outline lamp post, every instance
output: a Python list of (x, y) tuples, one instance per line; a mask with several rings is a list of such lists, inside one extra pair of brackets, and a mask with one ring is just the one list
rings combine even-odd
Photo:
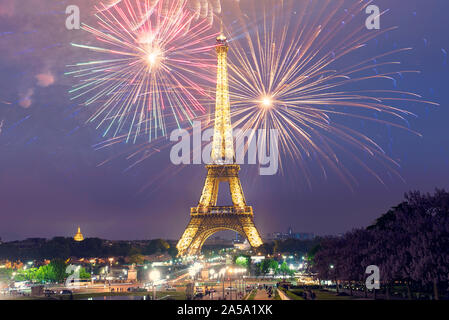
[(229, 270), (229, 275), (230, 273), (229, 278), (230, 284), (229, 288), (230, 296), (230, 300), (232, 300), (232, 279), (233, 271), (234, 271), (231, 267)]
[(150, 280), (152, 281), (153, 293), (153, 300), (156, 300), (156, 297), (155, 282), (160, 280), (161, 275), (159, 271), (156, 269), (155, 269), (150, 272)]
[(335, 266), (332, 264), (331, 263), (330, 268), (332, 271), (332, 273), (334, 277), (336, 286), (336, 291), (338, 295), (339, 292), (339, 288), (337, 279), (335, 270)]
[(221, 274), (222, 284), (222, 299), (225, 300), (225, 291), (224, 287), (226, 272), (226, 268), (222, 268), (219, 272), (218, 275), (220, 276)]
[[(213, 269), (212, 268), (209, 272), (210, 276), (208, 277), (211, 279), (213, 279), (214, 273), (215, 275), (215, 270)], [(213, 299), (213, 292), (209, 291), (210, 293), (209, 292), (211, 299), (212, 301)]]

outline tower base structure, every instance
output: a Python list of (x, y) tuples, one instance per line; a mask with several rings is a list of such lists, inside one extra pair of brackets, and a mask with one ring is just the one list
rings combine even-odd
[[(230, 165), (207, 165), (208, 173), (202, 195), (198, 206), (191, 209), (191, 219), (177, 245), (178, 253), (179, 256), (190, 255), (199, 255), (203, 245), (208, 238), (217, 232), (229, 230), (237, 232), (242, 236), (248, 239), (249, 244), (254, 248), (260, 247), (263, 243), (254, 223), (253, 208), (245, 204), (243, 193), (238, 175), (239, 165), (232, 164)], [(233, 206), (216, 206), (219, 182), (228, 182), (233, 202)]]

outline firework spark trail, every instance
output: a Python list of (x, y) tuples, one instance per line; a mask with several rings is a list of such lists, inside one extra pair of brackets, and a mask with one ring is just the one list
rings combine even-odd
[[(211, 25), (214, 21), (214, 16), (222, 12), (221, 0), (170, 0), (175, 1), (184, 5), (194, 13), (195, 20), (202, 19), (206, 19)], [(110, 0), (102, 2), (104, 3), (99, 9), (97, 8), (99, 12), (109, 10), (114, 7), (120, 4), (124, 0)], [(150, 3), (152, 7), (156, 6), (161, 0), (151, 0)], [(167, 11), (168, 2), (166, 0), (164, 3), (164, 11)], [(237, 2), (240, 0), (232, 0)]]
[[(160, 134), (166, 135), (166, 119), (169, 113), (179, 128), (183, 122), (189, 122), (206, 111), (200, 99), (210, 98), (207, 93), (200, 84), (204, 82), (206, 87), (214, 82), (213, 76), (209, 75), (207, 70), (213, 70), (214, 60), (210, 54), (213, 47), (213, 40), (216, 36), (207, 22), (203, 20), (193, 24), (194, 15), (178, 3), (170, 1), (168, 6), (161, 0), (154, 6), (154, 1), (124, 0), (110, 8), (97, 13), (98, 27), (83, 25), (83, 29), (95, 37), (99, 44), (95, 45), (71, 44), (75, 47), (85, 49), (100, 55), (100, 59), (68, 66), (76, 70), (65, 73), (79, 79), (79, 83), (70, 91), (73, 99), (85, 99), (84, 106), (99, 106), (88, 121), (98, 121), (98, 127), (105, 127), (104, 136), (111, 132), (113, 136), (120, 136), (123, 130), (127, 131), (126, 140), (135, 142), (139, 135), (146, 134), (150, 142)], [(190, 28), (188, 34), (184, 33), (186, 27)]]
[[(297, 15), (292, 19), (293, 1), (284, 1), (275, 6), (271, 1), (257, 2), (258, 7), (269, 2), (274, 11), (264, 12), (261, 22), (257, 17), (241, 16), (238, 24), (232, 24), (227, 32), (231, 35), (230, 88), (234, 127), (241, 127), (243, 134), (251, 129), (279, 130), (280, 157), (292, 158), (299, 167), (311, 188), (311, 173), (306, 164), (308, 159), (314, 159), (326, 177), (326, 167), (332, 168), (350, 187), (358, 182), (340, 160), (339, 153), (352, 156), (353, 160), (383, 183), (382, 177), (366, 164), (360, 153), (370, 157), (398, 176), (397, 163), (387, 155), (377, 143), (362, 133), (336, 122), (334, 117), (351, 117), (386, 124), (413, 132), (399, 122), (414, 114), (391, 104), (402, 102), (415, 102), (438, 105), (424, 100), (417, 94), (395, 90), (382, 90), (346, 91), (349, 86), (368, 80), (387, 79), (395, 81), (394, 75), (419, 72), (412, 70), (389, 71), (372, 75), (366, 73), (372, 69), (398, 66), (401, 62), (381, 60), (411, 49), (407, 48), (387, 52), (336, 70), (333, 65), (365, 46), (367, 42), (396, 28), (391, 28), (367, 33), (364, 25), (348, 30), (347, 26), (360, 14), (369, 3), (357, 1), (342, 15), (344, 0), (320, 2), (318, 7), (311, 1), (304, 1), (301, 10), (296, 9)], [(368, 112), (378, 112), (397, 119), (392, 121), (373, 118)], [(336, 41), (343, 34), (343, 40)]]

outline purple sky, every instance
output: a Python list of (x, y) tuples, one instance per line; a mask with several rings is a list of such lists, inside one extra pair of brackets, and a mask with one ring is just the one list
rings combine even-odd
[[(104, 140), (93, 125), (84, 125), (86, 115), (77, 108), (78, 101), (69, 101), (68, 91), (74, 80), (63, 75), (68, 64), (83, 60), (82, 52), (71, 47), (70, 42), (85, 40), (84, 31), (68, 31), (64, 28), (66, 7), (71, 1), (37, 0), (18, 1), (2, 0), (0, 4), (0, 120), (2, 124), (0, 136), (0, 238), (11, 240), (35, 237), (72, 236), (79, 224), (85, 236), (118, 239), (179, 238), (189, 219), (189, 207), (197, 205), (206, 173), (203, 165), (189, 166), (177, 173), (169, 164), (169, 152), (162, 152), (128, 171), (124, 171), (131, 163), (122, 157), (104, 166), (97, 166), (104, 160), (130, 150), (132, 146), (123, 144), (101, 151), (94, 150), (93, 145)], [(241, 178), (247, 202), (254, 207), (257, 226), (264, 235), (269, 232), (286, 230), (290, 225), (295, 231), (329, 234), (341, 233), (355, 227), (365, 226), (402, 200), (404, 192), (411, 190), (431, 191), (436, 187), (449, 189), (449, 109), (447, 50), (449, 46), (447, 36), (449, 3), (444, 0), (417, 0), (399, 1), (375, 0), (382, 10), (391, 9), (382, 21), (384, 27), (398, 25), (399, 29), (369, 43), (361, 58), (398, 47), (414, 47), (412, 51), (399, 56), (404, 69), (422, 70), (420, 75), (406, 76), (396, 84), (400, 89), (419, 93), (426, 99), (440, 103), (440, 108), (411, 103), (401, 105), (419, 116), (409, 119), (410, 127), (422, 134), (422, 138), (401, 131), (379, 126), (364, 126), (356, 119), (345, 123), (375, 139), (391, 157), (400, 161), (400, 172), (405, 182), (381, 172), (386, 178), (386, 185), (381, 185), (362, 169), (348, 165), (359, 183), (352, 192), (334, 174), (324, 179), (317, 173), (311, 189), (306, 186), (294, 164), (287, 163), (283, 175), (262, 177), (254, 175), (248, 167), (243, 166)], [(82, 5), (83, 21), (92, 22), (91, 0), (76, 1)], [(157, 178), (162, 171), (169, 172), (163, 180)], [(233, 14), (225, 9), (224, 14)], [(141, 189), (150, 182), (150, 187)]]

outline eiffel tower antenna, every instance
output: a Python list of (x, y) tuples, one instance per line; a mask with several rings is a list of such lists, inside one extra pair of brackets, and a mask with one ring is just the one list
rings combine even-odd
[[(240, 166), (235, 163), (235, 158), (231, 120), (228, 81), (227, 57), (229, 49), (227, 39), (223, 33), (217, 37), (216, 49), (217, 55), (217, 80), (215, 114), (214, 132), (211, 155), (212, 164), (205, 166), (208, 171), (200, 200), (197, 207), (191, 208), (191, 217), (190, 221), (177, 245), (178, 256), (191, 255), (199, 255), (204, 242), (214, 233), (225, 230), (234, 231), (247, 238), (253, 248), (259, 247), (263, 242), (255, 226), (252, 207), (247, 205), (239, 177)], [(233, 205), (225, 206), (217, 206), (218, 189), (221, 182), (228, 182)]]

